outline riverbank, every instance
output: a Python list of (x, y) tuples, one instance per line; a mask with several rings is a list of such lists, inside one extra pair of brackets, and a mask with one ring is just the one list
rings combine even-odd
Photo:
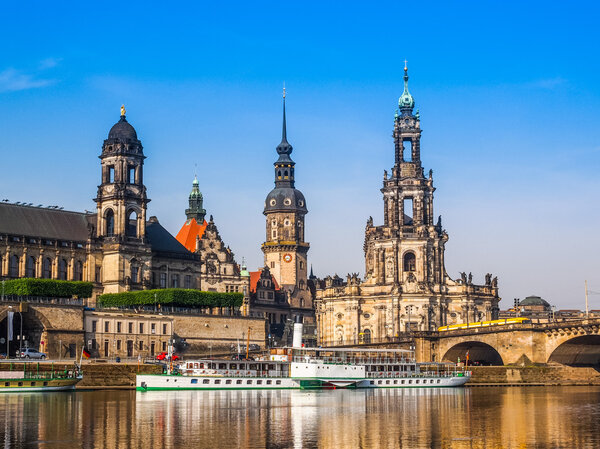
[[(487, 386), (538, 386), (563, 385), (600, 386), (600, 372), (593, 368), (587, 367), (572, 367), (560, 365), (548, 365), (544, 366), (528, 366), (524, 367), (502, 366), (470, 367), (473, 373), (471, 381), (465, 385), (470, 387)], [(108, 363), (92, 361), (83, 362), (83, 380), (77, 385), (77, 389), (135, 389), (135, 374), (161, 374), (164, 368), (159, 364), (128, 363)], [(73, 363), (55, 362), (40, 362), (38, 367), (38, 362), (28, 362), (28, 370), (44, 372), (52, 370), (61, 371), (72, 369)], [(0, 364), (0, 370), (23, 370), (23, 363), (19, 362), (9, 363), (5, 362)]]

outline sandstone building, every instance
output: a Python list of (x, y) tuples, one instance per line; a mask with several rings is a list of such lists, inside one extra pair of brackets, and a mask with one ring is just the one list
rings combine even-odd
[[(283, 108), (282, 140), (276, 149), (279, 156), (274, 164), (275, 186), (266, 197), (264, 208), (264, 214), (266, 218), (266, 239), (262, 246), (265, 266), (258, 282), (252, 286), (253, 294), (250, 308), (257, 307), (269, 314), (272, 322), (280, 322), (289, 318), (297, 322), (314, 322), (313, 299), (307, 283), (307, 255), (309, 248), (304, 236), (305, 216), (308, 212), (304, 195), (295, 186), (295, 163), (290, 156), (293, 150), (287, 139), (285, 100), (284, 90)], [(260, 297), (262, 291), (268, 297)], [(275, 282), (270, 282), (271, 274)], [(271, 287), (273, 295), (269, 297)], [(279, 288), (275, 289), (275, 283)]]
[(65, 211), (57, 207), (45, 207), (22, 204), (0, 203), (0, 278), (34, 277), (64, 280), (81, 280), (94, 282), (94, 294), (167, 287), (201, 288), (201, 267), (199, 255), (191, 253), (160, 225), (156, 217), (147, 218), (148, 199), (143, 181), (143, 165), (145, 157), (142, 145), (135, 130), (128, 122), (122, 107), (120, 120), (112, 127), (102, 146), (100, 183), (95, 200), (97, 213), (82, 213)]
[(234, 254), (230, 248), (226, 246), (220, 236), (216, 225), (211, 214), (208, 223), (205, 219), (206, 211), (203, 207), (203, 196), (199, 189), (199, 182), (195, 176), (192, 186), (192, 190), (189, 196), (189, 207), (186, 211), (186, 221), (175, 238), (191, 252), (199, 255), (203, 265), (200, 270), (200, 280), (203, 290), (223, 292), (242, 292), (247, 299), (249, 292), (249, 275), (242, 275), (242, 271), (234, 258)]
[(346, 281), (336, 276), (317, 282), (316, 314), (319, 339), (322, 344), (346, 344), (388, 339), (409, 330), (433, 330), (442, 325), (496, 318), (498, 311), (498, 293), (497, 280), (487, 273), (485, 285), (474, 285), (471, 274), (462, 273), (460, 279), (452, 279), (446, 272), (444, 264), (444, 249), (449, 236), (442, 226), (441, 217), (435, 220), (433, 198), (433, 175), (431, 170), (425, 175), (421, 160), (420, 138), (421, 134), (419, 113), (413, 114), (414, 100), (408, 89), (408, 74), (405, 66), (404, 87), (395, 116), (393, 133), (395, 164), (390, 173), (384, 172), (383, 182), (384, 224), (376, 227), (371, 217), (367, 220), (364, 245), (365, 261), (365, 277), (361, 280), (357, 274), (349, 275)]

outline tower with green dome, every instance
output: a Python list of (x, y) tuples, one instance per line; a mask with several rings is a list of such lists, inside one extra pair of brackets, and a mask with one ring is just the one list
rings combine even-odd
[(189, 208), (185, 212), (188, 220), (195, 219), (198, 224), (203, 224), (205, 219), (206, 211), (203, 207), (203, 196), (199, 189), (199, 181), (195, 175), (193, 182), (192, 190), (189, 196)]

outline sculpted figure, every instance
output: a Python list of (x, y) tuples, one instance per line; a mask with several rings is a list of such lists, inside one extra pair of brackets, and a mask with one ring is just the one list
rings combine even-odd
[(467, 282), (467, 276), (465, 272), (460, 272), (462, 282), (465, 283)]
[(492, 281), (491, 283), (492, 287), (497, 287), (498, 285), (498, 280), (497, 276), (495, 276)]
[(468, 284), (472, 284), (472, 279), (473, 277), (471, 271), (468, 276)]

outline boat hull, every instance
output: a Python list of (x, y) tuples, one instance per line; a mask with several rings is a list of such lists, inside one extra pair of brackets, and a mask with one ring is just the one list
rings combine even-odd
[(47, 391), (63, 391), (74, 390), (77, 383), (82, 379), (74, 378), (69, 379), (50, 379), (46, 380), (30, 379), (0, 379), (0, 393), (44, 392)]
[(459, 376), (437, 377), (391, 378), (363, 379), (291, 378), (266, 378), (248, 377), (244, 378), (209, 376), (187, 376), (162, 374), (163, 375), (136, 375), (136, 390), (141, 391), (164, 390), (239, 390), (262, 389), (268, 390), (277, 389), (313, 389), (336, 388), (439, 388), (458, 387), (462, 386), (470, 379), (469, 375)]

